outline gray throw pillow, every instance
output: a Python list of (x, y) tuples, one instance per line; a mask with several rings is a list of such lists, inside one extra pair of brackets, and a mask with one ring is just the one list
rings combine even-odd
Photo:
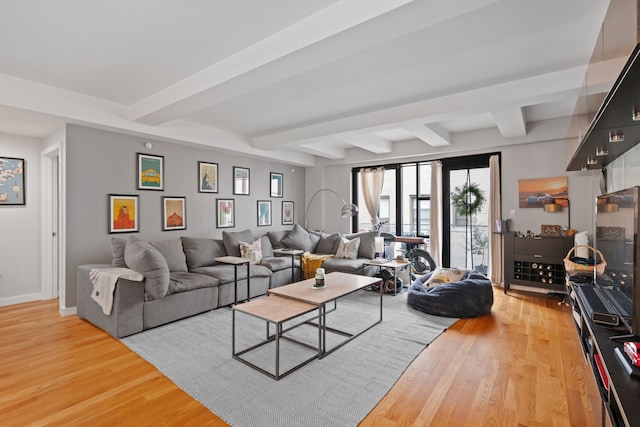
[(341, 236), (339, 233), (335, 233), (329, 234), (323, 233), (315, 249), (315, 253), (320, 254), (335, 254), (337, 251), (340, 244)]
[(159, 299), (164, 297), (167, 293), (169, 287), (170, 277), (169, 269), (166, 261), (162, 254), (149, 243), (141, 240), (137, 236), (132, 236), (127, 240), (124, 257), (127, 267), (145, 276), (145, 293), (152, 299)]
[(112, 265), (119, 267), (126, 267), (124, 257), (125, 248), (127, 240), (115, 237), (111, 239), (112, 255), (113, 259), (112, 260)]
[(285, 247), (283, 243), (281, 242), (290, 232), (290, 230), (284, 230), (282, 231), (273, 231), (267, 232), (267, 236), (268, 236), (272, 246), (275, 249), (281, 249)]
[(253, 242), (255, 240), (251, 231), (249, 229), (239, 232), (233, 232), (223, 231), (222, 235), (225, 249), (226, 249), (227, 255), (232, 256), (240, 257), (241, 255), (239, 244), (239, 241), (249, 242)]
[(201, 267), (210, 266), (215, 264), (214, 258), (226, 256), (227, 254), (223, 241), (219, 239), (184, 237), (181, 238), (185, 254), (188, 267), (191, 270)]
[(268, 236), (264, 235), (260, 237), (261, 243), (262, 253), (262, 257), (272, 257), (274, 256), (273, 249), (271, 242)]
[(150, 242), (150, 244), (162, 254), (166, 261), (170, 272), (186, 272), (188, 271), (185, 254), (183, 250), (182, 240), (179, 238), (162, 241)]
[(320, 239), (320, 237), (314, 234), (309, 233), (304, 227), (295, 224), (293, 228), (289, 234), (281, 241), (286, 247), (296, 249), (312, 252), (313, 253)]
[(368, 232), (363, 232), (346, 235), (342, 236), (350, 240), (352, 240), (356, 238), (360, 238), (360, 245), (358, 253), (358, 257), (361, 258), (371, 259), (375, 258), (375, 238), (380, 234), (376, 231), (372, 231)]

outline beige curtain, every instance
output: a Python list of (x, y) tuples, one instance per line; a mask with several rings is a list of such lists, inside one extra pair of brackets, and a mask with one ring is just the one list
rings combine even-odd
[(430, 202), (431, 206), (430, 213), (430, 244), (429, 251), (437, 266), (442, 266), (441, 257), (442, 227), (442, 163), (439, 161), (435, 161), (431, 163), (431, 179)]
[(499, 155), (492, 155), (489, 162), (490, 168), (490, 183), (489, 206), (489, 230), (491, 231), (489, 245), (489, 272), (492, 282), (499, 284), (504, 286), (503, 245), (503, 235), (493, 233), (496, 229), (496, 220), (501, 219), (501, 196)]
[(385, 171), (383, 167), (377, 168), (369, 168), (361, 170), (361, 174), (362, 188), (365, 205), (369, 214), (371, 216), (371, 220), (373, 227), (379, 223), (379, 219), (378, 215), (380, 203), (380, 197), (382, 190), (384, 179)]

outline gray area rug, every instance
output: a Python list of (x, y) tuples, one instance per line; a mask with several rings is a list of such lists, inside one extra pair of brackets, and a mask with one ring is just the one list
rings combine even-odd
[[(289, 427), (323, 426), (356, 426), (391, 388), (407, 367), (424, 348), (457, 320), (427, 315), (406, 305), (406, 292), (395, 296), (384, 296), (384, 321), (324, 358), (313, 362), (277, 381), (231, 358), (232, 313), (230, 308), (222, 308), (121, 339), (124, 344), (155, 366), (181, 388), (233, 426)], [(337, 309), (328, 315), (327, 325), (356, 332), (377, 319), (379, 295), (369, 291), (361, 291), (338, 301)], [(237, 331), (236, 350), (259, 342), (266, 334), (264, 322), (237, 312), (236, 323)], [(281, 344), (281, 371), (311, 356), (311, 350), (284, 340)], [(274, 373), (274, 346), (266, 345), (245, 357)], [(317, 329), (304, 325), (291, 331), (290, 335), (313, 344), (317, 343)], [(343, 338), (330, 333), (327, 338), (329, 349)]]

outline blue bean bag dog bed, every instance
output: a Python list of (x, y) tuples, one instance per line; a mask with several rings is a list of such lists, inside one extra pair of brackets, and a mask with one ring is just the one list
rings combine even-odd
[(443, 270), (454, 270), (438, 268), (432, 272), (415, 280), (409, 288), (407, 302), (410, 306), (418, 310), (429, 314), (446, 317), (471, 318), (479, 317), (490, 313), (493, 303), (493, 293), (491, 280), (482, 274), (475, 271), (456, 270), (462, 277), (458, 280), (447, 281), (446, 274), (442, 275)]

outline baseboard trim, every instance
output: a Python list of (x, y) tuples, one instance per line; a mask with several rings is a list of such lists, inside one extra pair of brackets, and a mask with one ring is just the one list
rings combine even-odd
[(59, 313), (63, 316), (68, 316), (77, 314), (77, 310), (76, 306), (72, 306), (74, 307), (59, 307)]
[(0, 299), (0, 307), (12, 305), (29, 302), (38, 301), (43, 299), (41, 293), (31, 294), (21, 295), (13, 297), (5, 298)]

